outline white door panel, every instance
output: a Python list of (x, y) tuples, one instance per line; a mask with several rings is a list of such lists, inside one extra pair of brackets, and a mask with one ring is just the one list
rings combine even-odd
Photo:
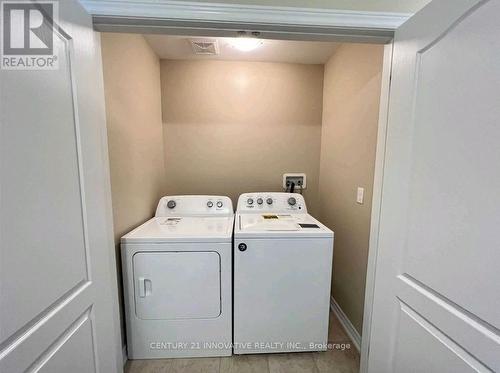
[[(6, 124), (2, 132), (6, 143), (2, 145), (5, 162), (2, 168), (2, 195), (18, 197), (2, 200), (2, 246), (4, 246), (2, 276), (11, 280), (2, 285), (1, 308), (9, 317), (8, 322), (2, 324), (1, 337), (3, 341), (64, 295), (89, 280), (85, 237), (88, 233), (84, 219), (83, 190), (84, 181), (79, 168), (80, 151), (79, 136), (79, 125), (73, 107), (76, 98), (71, 82), (70, 55), (69, 40), (59, 33), (54, 45), (60, 49), (60, 71), (32, 71), (4, 73), (6, 86), (17, 86), (10, 95), (9, 101), (23, 106), (22, 110), (7, 110), (4, 116)], [(33, 83), (38, 81), (44, 85), (50, 82), (50, 86), (43, 88), (44, 94), (33, 100)], [(20, 267), (36, 275), (36, 282), (32, 276), (19, 276)], [(33, 125), (22, 125), (34, 120)]]
[(492, 1), (471, 12), (438, 40), (419, 51), (417, 58), (415, 111), (408, 209), (408, 230), (404, 273), (408, 273), (437, 292), (483, 319), (491, 321), (495, 327), (500, 328), (500, 296), (484, 303), (484, 295), (498, 292), (498, 270), (498, 264), (494, 259), (498, 252), (498, 237), (490, 234), (500, 228), (500, 211), (499, 204), (500, 179), (495, 169), (500, 163), (498, 116), (500, 77), (498, 70), (500, 54), (496, 58), (486, 50), (500, 51), (499, 25), (500, 3)]
[[(396, 372), (419, 372), (423, 373), (434, 372), (443, 372), (464, 373), (471, 372), (473, 370), (480, 372), (490, 372), (487, 368), (475, 359), (472, 355), (462, 348), (441, 331), (410, 308), (401, 303), (400, 316), (398, 324), (399, 331), (398, 335), (395, 360), (394, 364)], [(414, 350), (417, 345), (420, 353), (416, 354)]]
[(118, 319), (115, 262), (112, 244), (110, 204), (99, 37), (92, 30), (91, 18), (76, 1), (59, 1), (59, 32), (55, 33), (54, 44), (58, 52), (58, 70), (0, 70), (1, 104), (0, 170), (1, 174), (0, 197), (0, 234), (1, 238), (0, 283), (0, 371), (10, 373), (28, 371), (67, 372), (121, 372), (121, 352)]
[(450, 336), (454, 336), (456, 342), (461, 346), (479, 359), (486, 361), (490, 361), (498, 359), (498, 347), (499, 339), (497, 334), (491, 332), (489, 326), (484, 324), (473, 315), (455, 304), (450, 304), (450, 302), (415, 279), (407, 275), (402, 275), (398, 277), (398, 296), (420, 312), (420, 316), (427, 319), (432, 319), (436, 325), (438, 325), (441, 332)]
[[(94, 318), (88, 305), (90, 283), (88, 282), (61, 302), (57, 302), (50, 310), (39, 317), (35, 318), (32, 323), (25, 328), (27, 334), (18, 336), (10, 342), (2, 352), (1, 368), (8, 372), (23, 372), (29, 368), (36, 365), (41, 368), (44, 364), (36, 364), (41, 361), (46, 362), (47, 358), (54, 354), (64, 343), (67, 334), (75, 330), (75, 326), (79, 325), (81, 319), (88, 320), (89, 324), (94, 324)], [(73, 356), (70, 358), (77, 358)]]
[(500, 259), (498, 228), (500, 224), (500, 175), (497, 168), (500, 163), (500, 127), (497, 122), (500, 117), (500, 71), (498, 67), (500, 59), (500, 1), (447, 0), (434, 1), (397, 30), (394, 45), (393, 64), (379, 237), (379, 243), (368, 364), (369, 372), (415, 371), (420, 372), (459, 372), (500, 370), (500, 301), (498, 266)]
[[(54, 353), (47, 362), (36, 362), (39, 363), (44, 363), (39, 372), (42, 373), (65, 372), (92, 372), (95, 368), (95, 359), (94, 352), (92, 348), (92, 326), (87, 314), (76, 321), (64, 334), (58, 344), (54, 345), (50, 351)], [(72, 359), (68, 360), (69, 355)], [(33, 368), (38, 367), (33, 365)]]

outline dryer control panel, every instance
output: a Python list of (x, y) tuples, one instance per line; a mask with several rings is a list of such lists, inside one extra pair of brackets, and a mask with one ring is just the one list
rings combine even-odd
[(229, 216), (233, 215), (233, 208), (231, 199), (226, 196), (196, 195), (191, 196), (187, 195), (181, 195), (179, 196), (165, 196), (160, 199), (155, 215), (156, 217), (175, 216), (202, 216), (204, 215), (211, 216), (215, 215), (220, 216)]
[(301, 194), (294, 193), (272, 192), (256, 192), (254, 193), (244, 193), (238, 198), (237, 212), (256, 212), (260, 213), (264, 212), (275, 213), (284, 213), (288, 212), (301, 213), (307, 213), (307, 210), (304, 198)]

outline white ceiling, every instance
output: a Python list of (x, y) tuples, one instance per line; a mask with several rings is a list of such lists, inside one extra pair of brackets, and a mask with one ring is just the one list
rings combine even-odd
[[(232, 46), (228, 41), (228, 38), (217, 38), (195, 37), (164, 35), (156, 35), (150, 34), (144, 36), (154, 51), (161, 59), (188, 60), (194, 59), (205, 60), (237, 60), (246, 61), (281, 62), (311, 64), (324, 64), (333, 54), (335, 50), (341, 44), (332, 42), (302, 41), (272, 40), (262, 40), (262, 44), (257, 48), (251, 51), (246, 52), (240, 51)], [(212, 56), (198, 55), (194, 54), (189, 39), (200, 39), (217, 40), (219, 48), (219, 55)]]

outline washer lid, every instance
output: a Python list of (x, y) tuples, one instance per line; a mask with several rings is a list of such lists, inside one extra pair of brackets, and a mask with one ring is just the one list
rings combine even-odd
[(169, 216), (165, 217), (155, 217), (135, 229), (121, 238), (121, 243), (152, 243), (175, 242), (231, 242), (234, 218), (233, 216), (217, 217), (192, 217), (184, 216), (182, 217)]
[(242, 237), (289, 237), (333, 237), (333, 232), (310, 215), (302, 213), (294, 214), (279, 214), (265, 213), (261, 214), (249, 213), (243, 213), (236, 216), (235, 236)]

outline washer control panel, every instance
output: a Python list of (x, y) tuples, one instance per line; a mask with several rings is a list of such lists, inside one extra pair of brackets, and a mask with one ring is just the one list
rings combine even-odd
[(237, 211), (252, 212), (252, 211), (259, 212), (271, 212), (275, 213), (284, 212), (307, 212), (307, 210), (304, 198), (301, 194), (294, 193), (272, 192), (257, 192), (255, 193), (247, 193), (240, 195), (238, 200)]
[(161, 198), (158, 205), (155, 216), (157, 217), (170, 216), (212, 215), (233, 215), (233, 206), (229, 197), (223, 196), (217, 196), (201, 195), (199, 196), (166, 196)]

